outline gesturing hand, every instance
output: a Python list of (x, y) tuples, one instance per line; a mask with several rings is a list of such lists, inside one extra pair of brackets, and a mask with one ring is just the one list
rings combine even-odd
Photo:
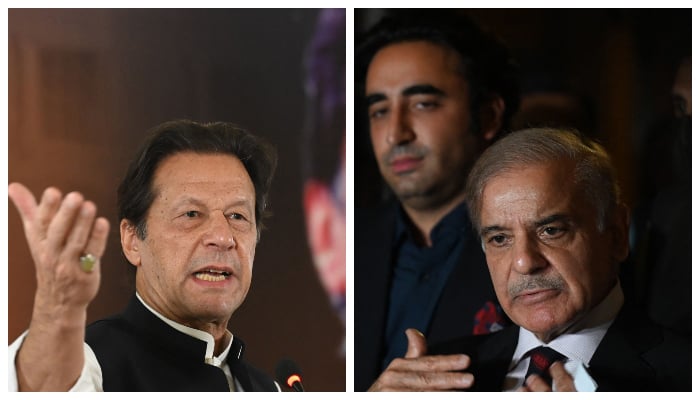
[[(40, 318), (39, 313), (53, 319), (70, 310), (84, 309), (97, 294), (100, 280), (100, 258), (104, 252), (109, 229), (109, 222), (104, 218), (96, 218), (96, 207), (94, 203), (85, 200), (80, 193), (70, 193), (62, 199), (62, 194), (55, 188), (45, 189), (39, 205), (32, 194), (23, 184), (13, 183), (8, 188), (9, 196), (19, 211), (27, 240), (36, 269), (37, 287), (33, 319)], [(92, 272), (82, 271), (80, 264), (80, 257), (86, 254), (91, 254), (97, 259)]]
[(427, 345), (424, 336), (418, 331), (414, 329), (408, 329), (406, 333), (408, 340), (408, 347), (405, 357), (394, 359), (369, 390), (374, 391), (441, 391), (471, 388), (474, 379), (472, 374), (462, 371), (469, 366), (470, 358), (462, 354), (431, 356), (427, 356)]
[[(96, 218), (96, 206), (78, 193), (70, 193), (63, 198), (61, 193), (55, 188), (46, 189), (38, 205), (30, 190), (18, 183), (11, 183), (8, 188), (9, 195), (19, 212), (35, 267), (37, 286), (29, 329), (15, 360), (18, 388), (22, 391), (62, 391), (70, 389), (80, 375), (84, 362), (83, 344), (87, 314), (87, 307), (97, 294), (100, 281), (100, 258), (104, 252), (110, 225), (105, 218)], [(90, 254), (96, 259), (91, 271), (86, 271), (81, 268), (80, 256)]]

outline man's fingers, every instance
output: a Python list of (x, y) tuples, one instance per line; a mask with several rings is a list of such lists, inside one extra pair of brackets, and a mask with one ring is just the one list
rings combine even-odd
[(569, 373), (565, 369), (563, 363), (559, 362), (555, 362), (550, 367), (549, 371), (553, 379), (553, 386), (557, 392), (572, 392), (576, 390), (573, 379)]
[(470, 358), (463, 354), (439, 355), (429, 356), (425, 355), (427, 351), (426, 340), (420, 332), (414, 329), (407, 329), (406, 334), (409, 342), (406, 357), (394, 359), (371, 387), (369, 391), (422, 391), (453, 390), (470, 388), (475, 380), (471, 373), (464, 372), (470, 363)]
[(394, 390), (413, 391), (428, 391), (445, 390), (466, 389), (472, 386), (475, 377), (470, 373), (446, 372), (397, 372), (392, 374), (390, 387)]
[[(85, 201), (80, 207), (72, 227), (68, 233), (68, 237), (66, 241), (66, 250), (65, 254), (69, 257), (76, 258), (83, 253), (87, 253), (86, 249), (89, 237), (93, 228), (96, 214), (96, 207), (93, 202)], [(92, 255), (98, 256), (96, 253)]]
[(469, 356), (462, 354), (453, 354), (451, 355), (444, 355), (424, 356), (417, 358), (398, 358), (393, 360), (389, 367), (396, 370), (407, 371), (427, 371), (442, 372), (459, 371), (464, 370), (469, 367), (470, 361)]
[(30, 190), (20, 183), (13, 183), (8, 186), (8, 195), (16, 206), (24, 224), (24, 229), (37, 266), (54, 266), (58, 259), (78, 262), (80, 256), (89, 253), (99, 259), (105, 251), (107, 237), (109, 232), (109, 222), (104, 218), (96, 218), (96, 207), (94, 203), (85, 200), (81, 194), (76, 192), (70, 193), (63, 198), (61, 193), (58, 189), (50, 187), (45, 190), (38, 205)]
[(547, 382), (539, 376), (533, 374), (526, 380), (525, 385), (528, 391), (539, 392), (548, 392), (553, 391), (555, 387), (557, 392), (576, 391), (572, 376), (566, 371), (562, 362), (555, 362), (550, 366), (549, 370), (553, 383), (551, 387)]
[(110, 227), (109, 221), (105, 218), (101, 217), (95, 220), (88, 242), (85, 248), (85, 252), (92, 254), (99, 259), (103, 255), (105, 250)]
[(11, 183), (8, 187), (8, 194), (17, 209), (24, 224), (26, 231), (27, 224), (35, 218), (37, 204), (33, 194), (23, 185), (19, 183)]
[(44, 239), (47, 237), (49, 225), (58, 211), (61, 205), (62, 193), (57, 189), (49, 186), (43, 193), (40, 202), (36, 211), (36, 218), (34, 224), (40, 239)]
[[(47, 234), (47, 243), (48, 249), (50, 249), (58, 254), (62, 253), (61, 249), (67, 242), (69, 234), (73, 227), (76, 218), (82, 207), (83, 201), (83, 197), (80, 193), (72, 192), (67, 195), (63, 200), (58, 211), (49, 224)], [(73, 248), (72, 253), (68, 255), (78, 257), (80, 252)]]
[(416, 358), (427, 354), (427, 345), (426, 340), (422, 333), (415, 329), (410, 328), (405, 331), (408, 341), (407, 351), (404, 358)]
[(526, 391), (537, 392), (551, 392), (552, 390), (549, 384), (541, 377), (537, 375), (533, 374), (528, 377), (525, 382)]
[[(421, 370), (399, 370), (391, 366), (381, 374), (379, 378), (368, 391), (442, 391), (464, 389), (472, 387), (474, 381), (474, 377), (471, 373), (463, 372), (452, 372)], [(411, 359), (410, 362), (416, 361), (416, 359)]]

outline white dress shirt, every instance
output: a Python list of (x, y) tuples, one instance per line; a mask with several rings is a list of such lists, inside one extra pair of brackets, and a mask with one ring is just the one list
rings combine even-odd
[(504, 383), (503, 391), (514, 391), (520, 388), (523, 384), (529, 363), (530, 357), (525, 357), (526, 353), (532, 349), (541, 346), (550, 347), (567, 357), (564, 367), (574, 378), (574, 383), (578, 391), (585, 391), (594, 390), (597, 386), (585, 369), (589, 367), (590, 360), (622, 306), (624, 298), (619, 281), (601, 303), (592, 309), (590, 313), (566, 332), (547, 343), (542, 342), (531, 332), (521, 327), (519, 331), (519, 339), (507, 374)]

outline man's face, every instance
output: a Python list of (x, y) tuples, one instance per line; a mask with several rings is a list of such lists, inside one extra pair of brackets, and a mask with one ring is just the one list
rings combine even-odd
[(541, 340), (548, 341), (557, 336), (580, 319), (609, 293), (617, 279), (617, 265), (626, 255), (627, 249), (624, 218), (612, 218), (616, 221), (602, 233), (597, 230), (597, 216), (593, 207), (585, 199), (583, 190), (573, 183), (573, 163), (568, 162), (553, 162), (531, 166), (518, 166), (489, 180), (482, 195), (481, 226), (480, 232), (487, 261), (498, 299), (506, 312), (515, 323), (535, 333)]
[(371, 138), (376, 159), (383, 177), (403, 203), (417, 209), (431, 208), (451, 200), (463, 193), (468, 169), (483, 147), (483, 140), (471, 131), (472, 119), (470, 112), (469, 88), (460, 71), (461, 62), (458, 53), (451, 49), (424, 41), (412, 41), (388, 45), (377, 52), (369, 65), (366, 82), (366, 94), (370, 123)]
[(255, 191), (252, 181), (240, 160), (230, 155), (209, 154), (205, 155), (186, 152), (165, 158), (156, 171), (153, 184), (155, 198), (147, 215), (145, 240), (134, 239), (133, 245), (137, 247), (136, 257), (129, 260), (138, 267), (136, 282), (138, 292), (150, 305), (167, 317), (189, 326), (196, 327), (211, 323), (226, 323), (245, 298), (250, 286), (256, 242)]

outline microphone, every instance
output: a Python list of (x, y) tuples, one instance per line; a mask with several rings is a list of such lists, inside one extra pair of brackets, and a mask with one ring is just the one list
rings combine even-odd
[(301, 377), (301, 370), (294, 361), (285, 358), (278, 363), (275, 370), (276, 378), (279, 382), (284, 382), (288, 387), (297, 392), (303, 392), (304, 390)]

